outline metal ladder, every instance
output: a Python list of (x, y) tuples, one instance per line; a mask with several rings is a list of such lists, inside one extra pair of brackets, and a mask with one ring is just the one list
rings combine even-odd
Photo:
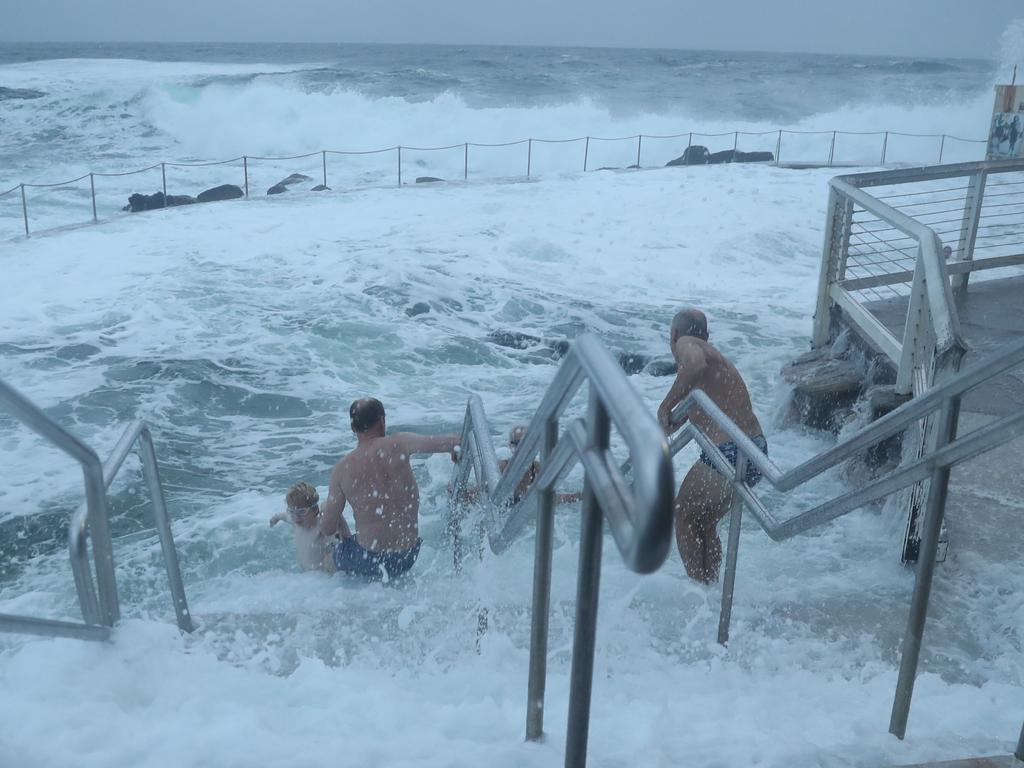
[[(784, 473), (700, 390), (694, 391), (671, 411), (674, 424), (700, 408), (739, 448), (735, 467), (691, 420), (667, 443), (660, 427), (608, 352), (594, 336), (583, 335), (573, 344), (504, 474), (500, 471), (487, 418), (478, 395), (470, 396), (462, 432), (463, 459), (455, 466), (448, 528), (456, 541), (465, 515), (463, 498), (472, 474), (482, 491), (482, 529), (494, 553), (504, 551), (536, 515), (536, 540), (526, 738), (533, 741), (542, 738), (551, 570), (554, 489), (557, 481), (579, 460), (584, 467), (583, 515), (565, 766), (585, 766), (597, 611), (602, 522), (606, 519), (627, 567), (642, 574), (656, 570), (666, 558), (671, 539), (674, 484), (670, 457), (695, 440), (736, 490), (730, 516), (718, 636), (721, 644), (728, 641), (742, 512), (746, 506), (771, 539), (781, 541), (824, 524), (915, 483), (928, 480), (929, 492), (915, 582), (889, 731), (902, 740), (907, 723), (952, 467), (1024, 435), (1024, 411), (998, 420), (961, 437), (956, 434), (959, 403), (964, 394), (985, 381), (1024, 363), (1024, 342), (1018, 342), (966, 368), (828, 450)], [(929, 417), (935, 422), (927, 453), (865, 486), (780, 521), (743, 482), (748, 461), (777, 489), (787, 493), (849, 458)], [(559, 417), (586, 378), (591, 389), (587, 419), (573, 419), (559, 435)], [(610, 423), (616, 424), (629, 449), (629, 459), (619, 468), (608, 451)], [(512, 503), (514, 490), (540, 452), (540, 467), (536, 481), (518, 503)], [(1024, 728), (1015, 756), (1024, 761)], [(632, 485), (624, 478), (632, 471)]]
[[(97, 455), (92, 449), (53, 420), (27, 398), (0, 379), (0, 407), (8, 411), (20, 422), (81, 464), (85, 484), (86, 500), (72, 515), (69, 527), (68, 542), (70, 560), (83, 622), (75, 622), (4, 614), (0, 614), (0, 631), (91, 640), (106, 640), (120, 615), (106, 492), (133, 446), (138, 442), (143, 472), (153, 506), (153, 513), (160, 540), (178, 626), (185, 632), (193, 631), (151, 433), (141, 420), (130, 423), (105, 463), (101, 463)], [(91, 538), (95, 570), (95, 580), (88, 561), (88, 543)]]

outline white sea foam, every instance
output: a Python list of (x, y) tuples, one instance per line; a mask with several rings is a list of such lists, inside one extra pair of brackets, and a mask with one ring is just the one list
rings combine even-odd
[[(480, 392), (497, 432), (527, 419), (556, 370), (535, 354), (498, 348), (485, 339), (496, 328), (555, 338), (590, 329), (614, 349), (665, 355), (665, 323), (680, 303), (707, 307), (714, 338), (745, 374), (777, 462), (788, 468), (830, 444), (824, 436), (775, 425), (779, 367), (805, 348), (816, 288), (828, 172), (734, 166), (591, 174), (519, 184), (469, 184), (266, 198), (113, 218), (96, 226), (32, 239), (4, 249), (5, 280), (19, 289), (0, 305), (0, 337), (23, 350), (0, 355), (0, 376), (34, 397), (104, 455), (117, 439), (117, 423), (135, 415), (153, 423), (198, 633), (183, 639), (174, 629), (156, 542), (143, 522), (137, 467), (115, 484), (118, 571), (127, 618), (111, 645), (0, 637), (0, 722), (0, 759), (26, 766), (304, 765), (325, 760), (362, 765), (558, 765), (563, 751), (579, 526), (571, 506), (557, 520), (545, 744), (523, 744), (533, 545), (530, 536), (455, 575), (444, 535), (445, 488), (451, 465), (442, 455), (415, 464), (423, 492), (421, 559), (405, 584), (384, 586), (296, 572), (286, 532), (266, 526), (289, 482), (303, 477), (323, 485), (329, 463), (352, 443), (341, 418), (350, 399), (370, 392), (383, 397), (392, 427), (454, 430), (469, 392)], [(897, 565), (902, 513), (895, 508), (857, 512), (805, 537), (774, 545), (753, 524), (744, 527), (730, 648), (715, 645), (718, 592), (689, 584), (676, 554), (653, 577), (631, 575), (606, 540), (590, 743), (590, 765), (880, 765), (1008, 751), (1021, 723), (1021, 564), (1012, 547), (996, 556), (960, 533), (968, 521), (950, 519), (954, 550), (939, 572), (907, 742), (885, 734), (912, 575)], [(13, 532), (38, 500), (54, 498), (51, 517), (59, 520), (81, 500), (80, 473), (6, 422), (0, 433), (0, 529)], [(61, 525), (50, 522), (55, 542), (28, 556), (13, 542), (16, 570), (0, 590), (0, 612), (76, 617)], [(766, 495), (784, 517), (844, 488), (832, 474), (787, 500)], [(666, 378), (630, 377), (653, 411), (667, 387)], [(476, 653), (475, 633), (479, 606), (487, 607), (490, 626)], [(404, 311), (421, 300), (431, 312), (410, 318)]]

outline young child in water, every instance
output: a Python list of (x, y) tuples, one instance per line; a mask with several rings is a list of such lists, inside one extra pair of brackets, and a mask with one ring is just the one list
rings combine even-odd
[(279, 522), (286, 522), (293, 525), (297, 561), (302, 570), (334, 570), (330, 542), (319, 531), (320, 514), (318, 493), (315, 487), (305, 482), (298, 482), (289, 489), (286, 496), (286, 511), (274, 515), (270, 520), (270, 527)]

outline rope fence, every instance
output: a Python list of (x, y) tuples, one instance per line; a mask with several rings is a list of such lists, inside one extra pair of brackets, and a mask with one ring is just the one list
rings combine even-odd
[[(937, 153), (931, 155), (941, 164), (950, 142), (972, 145), (986, 145), (985, 139), (973, 140), (945, 134), (919, 134), (890, 131), (863, 132), (853, 131), (798, 131), (778, 129), (769, 131), (729, 131), (716, 133), (688, 132), (667, 135), (651, 134), (611, 137), (589, 136), (561, 139), (529, 138), (499, 143), (466, 142), (438, 147), (395, 146), (366, 150), (323, 150), (287, 156), (244, 155), (225, 160), (186, 162), (161, 162), (142, 168), (120, 172), (90, 172), (71, 180), (54, 183), (22, 183), (0, 193), (0, 199), (20, 191), (25, 237), (30, 236), (29, 209), (26, 190), (66, 187), (89, 179), (92, 221), (97, 221), (96, 178), (120, 178), (160, 170), (163, 207), (168, 207), (167, 169), (198, 169), (242, 163), (242, 197), (250, 197), (250, 162), (273, 163), (303, 160), (319, 156), (322, 188), (328, 188), (328, 155), (355, 158), (395, 152), (397, 185), (403, 186), (403, 150), (407, 167), (409, 153), (461, 152), (462, 180), (468, 180), (470, 171), (470, 148), (492, 150), (526, 145), (525, 176), (530, 179), (535, 173), (536, 145), (563, 145), (583, 143), (582, 164), (574, 167), (562, 157), (560, 172), (590, 171), (624, 167), (635, 169), (687, 163), (691, 146), (727, 144), (715, 154), (727, 156), (727, 161), (715, 158), (714, 162), (732, 162), (740, 151), (741, 139), (746, 148), (754, 138), (756, 151), (772, 157), (758, 162), (788, 167), (823, 167), (883, 164), (897, 156), (890, 146), (890, 139), (933, 140), (938, 142)], [(592, 163), (594, 153), (609, 158), (607, 144), (635, 142), (635, 157), (618, 152), (612, 165)], [(649, 160), (658, 150), (656, 143), (678, 141), (669, 154), (679, 156), (653, 166)], [(862, 143), (853, 150), (844, 147), (844, 137), (859, 139)], [(796, 137), (807, 137), (820, 142), (810, 149)], [(881, 142), (872, 149), (862, 141), (867, 137), (877, 137)], [(493, 178), (514, 178), (520, 174), (506, 170)], [(386, 173), (374, 168), (375, 180), (386, 179)], [(445, 176), (453, 176), (459, 172), (452, 165)], [(773, 147), (765, 142), (766, 137), (774, 137)], [(415, 159), (415, 165), (426, 166), (422, 159)], [(788, 154), (786, 160), (782, 157), (784, 145)], [(647, 151), (648, 166), (642, 164)], [(923, 162), (918, 155), (912, 161)], [(436, 179), (429, 175), (420, 179)]]

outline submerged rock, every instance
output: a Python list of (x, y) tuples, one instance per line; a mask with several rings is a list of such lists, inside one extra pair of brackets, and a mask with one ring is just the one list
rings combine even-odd
[(205, 190), (197, 196), (196, 201), (200, 203), (234, 199), (244, 197), (244, 193), (241, 188), (233, 184), (226, 184)]
[(808, 426), (837, 433), (850, 415), (854, 404), (864, 389), (864, 378), (859, 368), (848, 360), (832, 357), (828, 349), (811, 350), (781, 369), (782, 378), (793, 386), (792, 409), (797, 419)]
[(287, 191), (290, 186), (298, 183), (312, 181), (312, 177), (297, 173), (293, 173), (275, 184), (268, 189), (267, 195), (281, 194)]
[(183, 195), (168, 195), (165, 202), (164, 194), (159, 191), (150, 195), (135, 193), (128, 198), (128, 203), (122, 210), (134, 212), (139, 212), (177, 206), (194, 204), (198, 201), (191, 196)]

